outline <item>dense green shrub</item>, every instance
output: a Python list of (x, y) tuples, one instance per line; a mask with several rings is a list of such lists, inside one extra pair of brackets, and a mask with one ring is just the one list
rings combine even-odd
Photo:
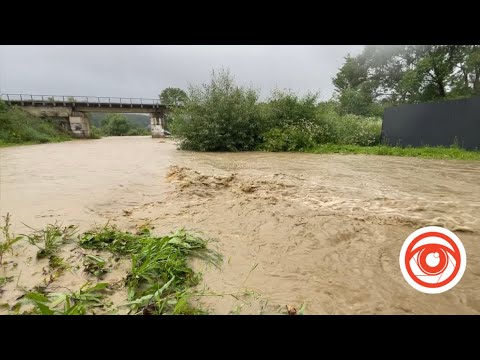
[(183, 107), (174, 109), (170, 117), (171, 121), (170, 128), (173, 136), (179, 140), (181, 148), (190, 150), (205, 151), (237, 151), (252, 150), (260, 142), (262, 134), (265, 128), (265, 123), (257, 103), (259, 95), (257, 91), (251, 88), (237, 86), (228, 71), (222, 70), (217, 73), (213, 72), (210, 83), (199, 86), (190, 86), (186, 100)]
[(329, 133), (329, 127), (325, 124), (319, 124), (315, 122), (306, 120), (302, 120), (294, 124), (286, 125), (282, 128), (275, 128), (271, 129), (264, 134), (263, 142), (258, 148), (269, 151), (303, 151), (321, 143), (330, 142), (331, 136)]
[(269, 100), (265, 109), (266, 111), (266, 121), (269, 128), (281, 128), (285, 126), (298, 124), (305, 121), (310, 122), (315, 122), (317, 107), (318, 94), (308, 94), (302, 97), (300, 97), (290, 91), (280, 91), (276, 90)]
[(264, 136), (264, 142), (259, 148), (268, 151), (300, 151), (308, 149), (316, 145), (313, 135), (306, 128), (296, 125), (288, 125), (283, 128), (275, 128), (268, 131)]
[(92, 125), (90, 128), (90, 138), (93, 139), (98, 139), (104, 136), (102, 129)]
[(352, 114), (340, 115), (334, 112), (325, 113), (322, 119), (325, 129), (328, 129), (329, 139), (326, 141), (318, 141), (318, 143), (330, 143), (350, 145), (359, 145), (366, 146), (375, 145), (380, 142), (381, 128), (382, 122), (380, 118), (372, 117), (366, 117)]
[(377, 118), (370, 118), (350, 114), (342, 116), (335, 112), (330, 110), (326, 111), (320, 109), (313, 120), (299, 120), (294, 124), (290, 124), (271, 129), (264, 134), (263, 139), (263, 143), (258, 148), (269, 151), (302, 151), (321, 144), (337, 144), (369, 146), (378, 144), (380, 140), (381, 126), (381, 120)]

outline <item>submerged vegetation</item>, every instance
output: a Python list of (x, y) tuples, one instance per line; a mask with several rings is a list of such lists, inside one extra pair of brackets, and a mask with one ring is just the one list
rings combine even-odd
[(95, 314), (95, 308), (103, 308), (109, 304), (104, 304), (105, 295), (108, 285), (107, 283), (98, 283), (92, 287), (90, 283), (86, 283), (77, 292), (63, 293), (50, 293), (46, 294), (39, 292), (28, 292), (23, 299), (34, 304), (34, 308), (33, 313), (43, 315), (84, 315), (88, 313)]
[(80, 246), (88, 249), (107, 250), (115, 255), (131, 256), (131, 268), (126, 280), (126, 284), (128, 291), (128, 305), (134, 313), (155, 314), (191, 314), (200, 313), (201, 311), (190, 306), (188, 302), (190, 288), (198, 284), (199, 278), (187, 264), (187, 258), (196, 256), (217, 263), (221, 258), (211, 251), (207, 251), (207, 241), (189, 233), (184, 230), (180, 230), (170, 235), (159, 237), (152, 235), (146, 227), (136, 234), (122, 232), (112, 226), (107, 226), (97, 231), (88, 232), (82, 235), (79, 242)]
[[(50, 258), (55, 255), (63, 244), (64, 244), (72, 238), (76, 231), (76, 227), (72, 226), (69, 226), (62, 229), (60, 225), (56, 224), (50, 224), (44, 229), (38, 230), (32, 229), (35, 231), (29, 235), (24, 235), (27, 239), (29, 243), (35, 246), (39, 249), (37, 253), (37, 258), (43, 258), (47, 257)], [(40, 246), (39, 243), (43, 243), (43, 246)]]
[[(200, 282), (200, 274), (194, 272), (187, 262), (190, 258), (197, 257), (218, 266), (221, 261), (221, 255), (207, 248), (208, 241), (181, 229), (169, 235), (161, 236), (154, 236), (148, 227), (143, 227), (136, 234), (121, 231), (114, 226), (107, 225), (78, 235), (75, 247), (100, 252), (83, 254), (83, 269), (86, 273), (99, 279), (107, 273), (106, 258), (100, 254), (111, 253), (117, 261), (121, 259), (130, 260), (130, 267), (121, 284), (116, 283), (88, 281), (76, 291), (58, 292), (50, 290), (51, 286), (65, 270), (72, 267), (58, 256), (63, 245), (74, 240), (75, 226), (62, 227), (57, 224), (49, 225), (44, 229), (35, 231), (31, 234), (16, 237), (10, 234), (10, 216), (6, 215), (5, 224), (2, 228), (4, 240), (0, 244), (0, 261), (5, 251), (11, 251), (14, 243), (25, 238), (28, 243), (38, 248), (37, 261), (41, 261), (45, 258), (49, 259), (49, 271), (44, 268), (44, 275), (49, 276), (45, 283), (26, 290), (15, 305), (1, 304), (13, 313), (28, 313), (48, 315), (58, 314), (69, 315), (105, 313), (115, 313), (119, 307), (126, 309), (131, 314), (201, 314), (205, 312), (191, 304), (192, 288)], [(121, 287), (127, 290), (124, 302), (115, 308), (109, 296)], [(13, 280), (13, 276), (9, 276), (4, 272), (0, 278), (0, 287)], [(28, 304), (33, 305), (33, 309), (22, 312), (21, 307)]]
[(57, 123), (53, 119), (36, 117), (16, 107), (9, 106), (0, 100), (0, 146), (29, 143), (33, 144), (38, 143), (58, 142), (72, 139), (72, 136)]

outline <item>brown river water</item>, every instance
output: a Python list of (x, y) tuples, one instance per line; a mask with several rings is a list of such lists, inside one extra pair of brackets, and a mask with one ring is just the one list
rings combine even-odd
[[(23, 223), (39, 228), (55, 221), (78, 225), (81, 231), (109, 221), (128, 231), (145, 222), (153, 225), (156, 233), (166, 233), (183, 227), (213, 240), (211, 246), (223, 254), (223, 263), (219, 268), (196, 261), (192, 265), (203, 274), (202, 295), (195, 300), (215, 314), (250, 314), (283, 312), (287, 304), (299, 309), (303, 305), (307, 314), (475, 314), (480, 312), (480, 162), (356, 155), (248, 152), (244, 153), (194, 153), (177, 150), (173, 142), (147, 137), (114, 137), (95, 140), (0, 148), (0, 215), (11, 214), (14, 232), (21, 233), (27, 230)], [(468, 259), (465, 275), (454, 288), (442, 294), (423, 294), (406, 283), (399, 268), (399, 252), (406, 237), (415, 230), (426, 225), (443, 226), (455, 232), (463, 242)], [(9, 302), (42, 277), (41, 264), (36, 264), (26, 246), (18, 245), (16, 265), (9, 270), (20, 278), (4, 286), (0, 301)], [(63, 287), (81, 286), (84, 276), (70, 272), (58, 280)], [(107, 280), (122, 282), (124, 263)], [(79, 251), (71, 248), (71, 256), (66, 260), (77, 261)]]

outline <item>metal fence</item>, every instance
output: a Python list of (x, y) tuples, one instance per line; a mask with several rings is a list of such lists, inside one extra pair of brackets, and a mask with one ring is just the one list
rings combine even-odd
[(382, 142), (389, 145), (410, 146), (450, 146), (456, 144), (468, 150), (480, 149), (480, 96), (467, 99), (452, 100), (435, 103), (410, 104), (392, 107), (385, 110), (382, 127)]

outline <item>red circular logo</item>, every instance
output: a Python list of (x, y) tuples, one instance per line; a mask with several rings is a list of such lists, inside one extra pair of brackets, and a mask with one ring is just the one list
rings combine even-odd
[(466, 254), (463, 245), (459, 239), (455, 234), (444, 228), (432, 226), (420, 229), (411, 234), (406, 240), (400, 253), (400, 266), (405, 279), (411, 286), (420, 291), (427, 293), (440, 293), (448, 290), (457, 284), (463, 275), (466, 265)]

